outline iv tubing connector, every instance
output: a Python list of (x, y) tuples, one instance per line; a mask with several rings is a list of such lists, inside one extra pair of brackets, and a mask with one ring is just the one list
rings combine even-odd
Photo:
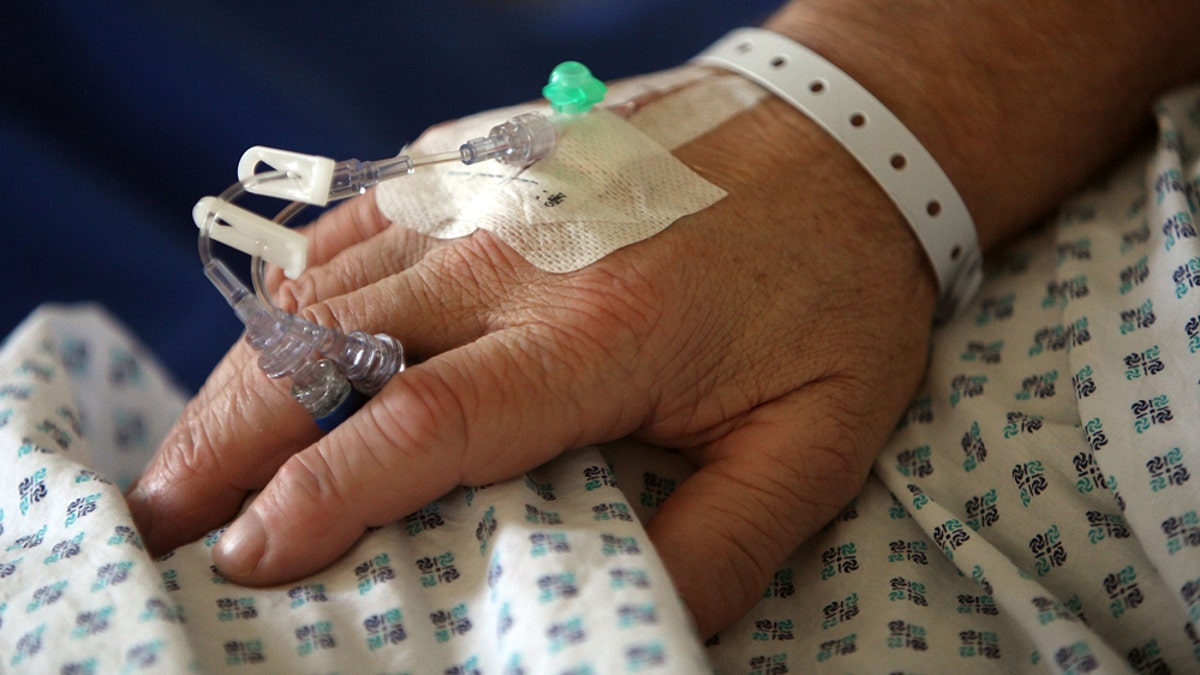
[(315, 419), (326, 417), (345, 401), (351, 391), (351, 385), (338, 371), (337, 367), (327, 359), (321, 359), (310, 363), (305, 369), (292, 376), (293, 383), (290, 392), (291, 396)]
[(286, 314), (279, 318), (262, 304), (259, 300), (220, 260), (213, 259), (205, 264), (204, 272), (225, 298), (246, 328), (245, 339), (259, 354), (258, 365), (269, 378), (276, 379), (290, 377), (292, 381), (290, 393), (315, 419), (327, 416), (345, 400), (351, 391), (351, 384), (332, 361), (322, 358), (314, 344), (305, 339), (304, 332), (294, 329), (297, 323), (309, 323)]
[(333, 172), (328, 197), (330, 202), (364, 193), (371, 187), (384, 180), (394, 177), (412, 173), (415, 165), (408, 155), (399, 155), (393, 158), (376, 161), (362, 161), (353, 159), (338, 163)]
[(382, 334), (374, 336), (358, 331), (347, 334), (306, 321), (292, 315), (285, 315), (287, 331), (305, 343), (310, 345), (335, 364), (339, 370), (358, 390), (367, 395), (377, 393), (393, 375), (403, 370), (404, 364), (403, 350), (399, 342), (389, 336)]
[(461, 160), (463, 164), (469, 165), (492, 158), (503, 164), (528, 164), (549, 154), (555, 146), (557, 132), (554, 124), (548, 117), (537, 112), (529, 112), (514, 117), (503, 123), (492, 128), (487, 137), (481, 137), (469, 140), (460, 147)]

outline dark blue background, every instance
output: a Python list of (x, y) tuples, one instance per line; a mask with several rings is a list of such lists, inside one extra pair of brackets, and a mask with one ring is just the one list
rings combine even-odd
[(761, 22), (782, 0), (572, 0), (307, 3), (290, 0), (194, 0), (168, 3), (44, 0), (8, 6), (0, 30), (0, 279), (0, 335), (6, 334), (36, 306), (45, 301), (99, 301), (127, 323), (187, 388), (194, 390), (241, 330), (238, 322), (200, 272), (190, 211), (199, 196), (217, 193), (235, 180), (236, 161), (248, 146), (260, 144), (339, 158), (389, 157), (431, 124), (490, 108), (537, 98), (550, 68), (562, 60), (580, 60), (605, 80), (680, 64), (732, 27)]

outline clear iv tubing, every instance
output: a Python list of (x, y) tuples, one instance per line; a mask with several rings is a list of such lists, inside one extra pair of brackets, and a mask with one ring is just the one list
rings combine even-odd
[[(329, 196), (329, 202), (363, 194), (371, 187), (384, 180), (412, 173), (417, 167), (457, 161), (462, 157), (458, 150), (412, 157), (402, 154), (389, 159), (374, 161), (347, 160), (338, 164), (332, 178)], [(263, 304), (274, 310), (279, 310), (265, 287), (266, 262), (260, 255), (254, 254), (251, 259), (252, 281), (256, 295)], [(293, 201), (277, 214), (273, 221), (283, 226), (308, 205), (303, 201)], [(274, 171), (255, 174), (251, 179), (266, 178), (255, 183), (278, 179), (289, 179), (287, 172)]]
[[(531, 112), (518, 115), (492, 128), (488, 136), (471, 139), (461, 145), (459, 150), (415, 156), (401, 154), (392, 158), (372, 162), (353, 159), (339, 163), (334, 169), (329, 194), (329, 202), (360, 194), (381, 181), (413, 172), (417, 167), (459, 161), (467, 165), (490, 159), (506, 164), (520, 164), (532, 162), (549, 154), (556, 144), (557, 130), (553, 121), (542, 113)], [(260, 303), (275, 314), (283, 314), (266, 290), (266, 261), (259, 255), (253, 255), (251, 262), (253, 288)], [(288, 172), (269, 171), (255, 174), (231, 187), (219, 199), (229, 202), (257, 184), (274, 180), (289, 180)], [(284, 225), (307, 205), (302, 201), (293, 201), (275, 217), (274, 222)], [(347, 357), (348, 376), (357, 383), (356, 374), (362, 371), (373, 372), (372, 367)], [(322, 353), (335, 348), (336, 341), (324, 335), (313, 334), (310, 339), (320, 346)], [(207, 255), (202, 249), (202, 260)]]
[[(259, 353), (258, 366), (272, 379), (288, 377), (292, 380), (291, 396), (315, 418), (325, 417), (345, 400), (353, 386), (368, 395), (375, 393), (396, 373), (404, 368), (403, 350), (398, 342), (386, 335), (372, 336), (359, 331), (347, 334), (312, 323), (276, 308), (269, 300), (265, 303), (236, 277), (223, 262), (213, 256), (210, 233), (219, 216), (211, 211), (201, 224), (198, 246), (205, 274), (219, 290), (246, 327), (246, 341)], [(246, 187), (269, 181), (289, 179), (287, 172), (271, 171), (256, 174), (233, 185), (220, 195), (218, 203), (232, 203), (246, 192)], [(292, 203), (276, 217), (275, 222), (283, 225), (301, 210), (304, 204)]]
[[(246, 327), (246, 341), (259, 352), (258, 366), (271, 378), (291, 377), (291, 396), (317, 419), (330, 414), (348, 395), (352, 386), (367, 395), (376, 394), (391, 377), (404, 368), (404, 352), (398, 341), (384, 334), (372, 336), (358, 330), (347, 334), (309, 322), (278, 308), (267, 291), (265, 280), (266, 261), (258, 254), (251, 255), (253, 293), (212, 253), (211, 234), (219, 215), (210, 210), (200, 227), (199, 250), (206, 277), (217, 287)], [(556, 144), (558, 131), (553, 120), (537, 112), (518, 115), (492, 128), (488, 136), (468, 140), (459, 150), (413, 157), (404, 154), (377, 162), (352, 160), (339, 163), (334, 169), (327, 200), (333, 201), (360, 194), (383, 180), (411, 173), (419, 166), (459, 161), (467, 165), (492, 158), (503, 164), (527, 164), (549, 154)], [(273, 181), (294, 179), (288, 171), (267, 171), (252, 174), (223, 191), (216, 203), (231, 204), (256, 186)], [(282, 227), (307, 205), (294, 200), (272, 220)]]

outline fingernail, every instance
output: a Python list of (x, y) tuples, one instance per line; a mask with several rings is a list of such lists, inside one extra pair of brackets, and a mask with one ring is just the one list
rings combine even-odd
[(252, 505), (221, 535), (213, 550), (213, 560), (224, 575), (237, 579), (249, 577), (256, 571), (266, 550), (266, 534), (262, 522)]

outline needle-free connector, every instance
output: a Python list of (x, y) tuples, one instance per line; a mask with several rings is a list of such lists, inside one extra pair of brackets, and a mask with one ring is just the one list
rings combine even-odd
[(282, 320), (288, 332), (313, 348), (336, 365), (339, 371), (363, 394), (370, 396), (378, 392), (392, 376), (404, 369), (404, 354), (400, 343), (386, 334), (371, 335), (361, 331), (355, 331), (348, 334), (309, 322), (287, 313)]
[(259, 353), (258, 366), (272, 379), (287, 377), (292, 381), (291, 394), (313, 417), (320, 418), (329, 414), (347, 398), (352, 386), (367, 396), (377, 393), (391, 377), (404, 369), (404, 352), (399, 342), (387, 335), (371, 335), (358, 331), (348, 334), (307, 321), (291, 314), (268, 309), (222, 262), (214, 259), (205, 265), (205, 274), (219, 290), (246, 328), (246, 341)]
[(258, 365), (269, 378), (276, 379), (288, 377), (292, 380), (291, 396), (315, 418), (322, 418), (334, 411), (347, 397), (352, 389), (350, 383), (333, 362), (322, 357), (316, 347), (290, 325), (294, 317), (284, 314), (282, 319), (266, 308), (250, 290), (219, 260), (212, 260), (205, 265), (204, 273), (219, 290), (246, 328), (245, 339), (259, 354)]

